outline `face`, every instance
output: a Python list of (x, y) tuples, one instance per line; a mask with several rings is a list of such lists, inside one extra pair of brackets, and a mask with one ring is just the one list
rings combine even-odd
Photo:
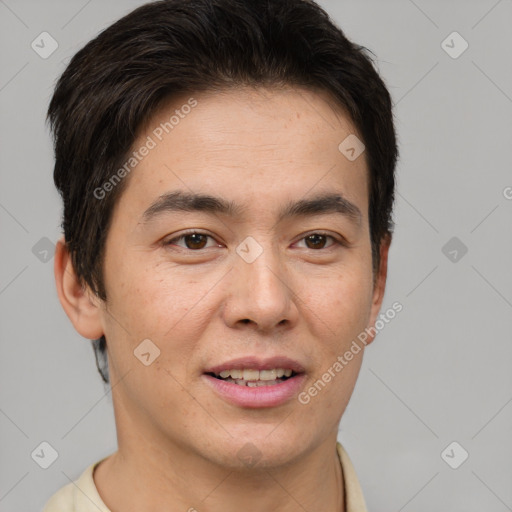
[[(313, 394), (304, 395), (345, 353), (359, 334), (375, 320), (383, 294), (373, 284), (368, 208), (368, 173), (364, 154), (351, 162), (337, 148), (348, 135), (357, 133), (348, 118), (323, 95), (303, 90), (238, 89), (222, 93), (187, 96), (161, 109), (141, 131), (132, 149), (144, 155), (131, 171), (112, 218), (105, 249), (104, 274), (107, 302), (99, 317), (108, 346), (119, 442), (143, 435), (161, 448), (180, 449), (225, 467), (242, 468), (244, 451), (254, 451), (266, 468), (288, 463), (335, 434), (351, 394), (362, 362), (362, 350)], [(168, 133), (162, 128), (178, 108), (179, 120)]]

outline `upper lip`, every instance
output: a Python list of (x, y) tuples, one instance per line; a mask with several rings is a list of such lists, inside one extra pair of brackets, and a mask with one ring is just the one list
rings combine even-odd
[(212, 366), (205, 370), (205, 373), (215, 373), (217, 374), (224, 370), (241, 369), (268, 370), (280, 368), (293, 370), (296, 373), (304, 373), (305, 369), (300, 363), (285, 356), (277, 356), (263, 359), (255, 356), (246, 356), (234, 359)]

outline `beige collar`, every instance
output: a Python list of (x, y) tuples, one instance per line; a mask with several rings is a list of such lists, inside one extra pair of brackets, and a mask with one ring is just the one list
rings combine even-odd
[[(101, 498), (94, 482), (93, 475), (94, 468), (104, 459), (90, 465), (79, 478), (72, 483), (69, 483), (54, 494), (47, 503), (43, 512), (61, 512), (66, 509), (70, 512), (111, 512), (104, 503)], [(346, 512), (367, 512), (367, 510), (361, 488), (351, 461), (341, 444), (337, 442), (337, 450), (342, 468), (345, 490)]]

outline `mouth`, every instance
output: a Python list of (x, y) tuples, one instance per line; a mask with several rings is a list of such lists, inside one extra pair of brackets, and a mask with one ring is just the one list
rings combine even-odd
[(207, 369), (203, 374), (204, 381), (214, 392), (217, 396), (230, 403), (239, 407), (250, 408), (275, 407), (290, 401), (300, 390), (304, 385), (306, 378), (305, 370), (299, 363), (286, 357), (275, 357), (264, 360), (254, 357), (243, 357)]
[(218, 373), (212, 372), (208, 372), (205, 374), (228, 383), (233, 383), (240, 386), (252, 387), (273, 386), (283, 382), (300, 374), (289, 368), (278, 368), (263, 370), (251, 369), (246, 368), (242, 369), (238, 369), (224, 370)]

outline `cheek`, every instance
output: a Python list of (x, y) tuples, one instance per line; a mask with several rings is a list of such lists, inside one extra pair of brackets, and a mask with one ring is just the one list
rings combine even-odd
[[(180, 415), (185, 416), (193, 414), (197, 407), (181, 385), (187, 381), (190, 363), (198, 346), (197, 341), (211, 319), (208, 312), (208, 292), (218, 278), (212, 282), (209, 278), (192, 277), (191, 272), (178, 272), (167, 265), (141, 266), (125, 264), (119, 267), (117, 281), (112, 280), (113, 292), (110, 299), (115, 320), (110, 319), (111, 348), (117, 375), (122, 376), (129, 370), (129, 394), (141, 409), (155, 407), (167, 411), (171, 403), (175, 408), (179, 406)], [(151, 345), (145, 350), (159, 355), (147, 367), (133, 355), (142, 341), (150, 339), (156, 348)], [(151, 400), (146, 399), (150, 392)]]
[[(109, 312), (106, 316), (108, 327), (107, 335), (119, 372), (123, 373), (134, 366), (139, 370), (139, 363), (134, 357), (134, 350), (146, 339), (150, 339), (161, 353), (148, 369), (168, 368), (178, 379), (184, 373), (202, 332), (210, 319), (208, 315), (208, 291), (212, 286), (210, 278), (193, 277), (191, 272), (180, 272), (166, 264), (148, 266), (136, 261), (129, 262), (125, 260), (116, 271), (112, 269), (109, 299)], [(166, 377), (161, 372), (157, 375), (152, 372), (154, 378)]]
[(151, 333), (156, 336), (161, 336), (186, 320), (188, 325), (192, 325), (190, 320), (194, 313), (194, 309), (200, 309), (201, 303), (211, 286), (209, 277), (201, 278), (193, 275), (189, 268), (179, 270), (167, 263), (158, 263), (148, 266), (147, 261), (134, 261), (132, 265), (123, 265), (118, 272), (119, 277), (113, 288), (115, 292), (112, 302), (117, 305), (116, 309), (129, 321), (135, 331), (143, 335), (147, 335)]
[(308, 297), (309, 302), (308, 306), (314, 314), (313, 318), (317, 318), (316, 323), (323, 325), (328, 337), (338, 347), (342, 344), (348, 343), (367, 326), (370, 315), (372, 300), (372, 287), (371, 270), (361, 267), (348, 271), (332, 273), (330, 277), (323, 279), (316, 283), (312, 282)]
[(312, 416), (323, 417), (322, 424), (317, 425), (318, 429), (326, 431), (336, 427), (349, 401), (355, 386), (362, 362), (363, 348), (357, 345), (353, 349), (353, 343), (359, 334), (364, 331), (370, 317), (372, 290), (372, 281), (366, 277), (367, 271), (362, 269), (359, 271), (345, 272), (329, 279), (320, 281), (308, 297), (309, 301), (307, 311), (310, 325), (316, 326), (316, 337), (321, 342), (316, 344), (315, 350), (318, 366), (305, 390), (306, 394), (304, 398), (310, 400), (310, 405), (316, 412)]

